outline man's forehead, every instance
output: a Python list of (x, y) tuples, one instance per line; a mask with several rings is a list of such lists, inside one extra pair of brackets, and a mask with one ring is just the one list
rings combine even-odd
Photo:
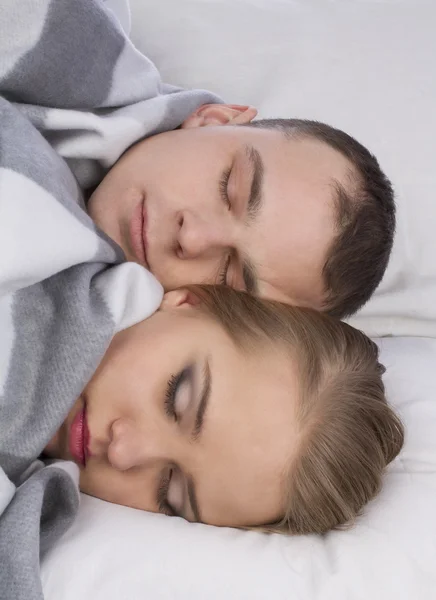
[[(349, 186), (350, 163), (343, 155), (323, 142), (308, 136), (285, 136), (280, 130), (249, 127), (236, 127), (241, 133), (240, 152), (249, 158), (257, 155), (262, 164), (262, 207), (246, 252), (247, 264), (253, 264), (259, 295), (290, 304), (322, 308), (325, 291), (323, 272), (328, 253), (337, 231), (337, 184)], [(251, 163), (253, 171), (254, 160), (247, 160), (247, 164)]]
[(264, 259), (259, 265), (260, 288), (264, 294), (287, 302), (294, 302), (298, 299), (299, 303), (321, 308), (325, 291), (323, 272), (331, 246), (338, 232), (337, 213), (338, 186), (350, 187), (350, 163), (345, 157), (325, 144), (311, 139), (300, 140), (288, 155), (282, 154), (275, 162), (265, 161), (265, 209), (263, 227), (268, 234), (263, 236), (265, 248)]
[(302, 215), (301, 211), (293, 211), (291, 207), (286, 207), (281, 214), (279, 209), (269, 216), (265, 213), (263, 221), (259, 223), (259, 229), (262, 228), (262, 234), (257, 237), (253, 234), (252, 260), (256, 267), (258, 291), (259, 295), (287, 303), (312, 307), (320, 309), (323, 303), (325, 288), (323, 269), (327, 259), (329, 249), (335, 237), (335, 225), (334, 214), (329, 210), (324, 219), (308, 207)]

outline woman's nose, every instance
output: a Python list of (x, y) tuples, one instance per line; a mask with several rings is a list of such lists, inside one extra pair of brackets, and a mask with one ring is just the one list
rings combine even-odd
[(193, 213), (187, 212), (180, 218), (180, 227), (178, 235), (179, 253), (179, 258), (186, 259), (204, 258), (211, 257), (219, 251), (228, 250), (231, 245), (231, 234), (229, 225), (224, 222), (225, 220), (218, 216), (212, 214), (210, 219), (206, 219)]
[(139, 464), (141, 460), (141, 445), (138, 438), (138, 433), (135, 429), (134, 423), (131, 419), (121, 418), (113, 422), (111, 428), (111, 438), (107, 453), (109, 462), (114, 469), (121, 471), (126, 471)]
[(180, 443), (170, 431), (165, 431), (165, 427), (150, 424), (145, 428), (134, 419), (122, 417), (114, 421), (111, 426), (111, 436), (107, 452), (108, 461), (115, 470), (126, 471), (135, 467), (145, 466), (162, 461), (175, 461), (180, 451)]
[(107, 452), (108, 461), (113, 468), (119, 471), (127, 471), (136, 467), (149, 467), (162, 462), (177, 463), (182, 460), (186, 453), (185, 443), (182, 437), (177, 435), (172, 428), (167, 426), (164, 422), (154, 421), (152, 417), (144, 423), (132, 418), (121, 417), (112, 422), (110, 433), (110, 440)]

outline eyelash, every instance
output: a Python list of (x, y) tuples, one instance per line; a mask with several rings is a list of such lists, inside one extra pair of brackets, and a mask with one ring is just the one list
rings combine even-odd
[(227, 285), (227, 275), (230, 264), (230, 259), (231, 261), (230, 255), (226, 260), (224, 267), (221, 271), (218, 277), (218, 284), (221, 285)]
[(220, 195), (223, 200), (227, 205), (229, 210), (232, 208), (230, 200), (228, 194), (228, 184), (230, 177), (231, 172), (231, 168), (227, 168), (229, 169), (225, 170), (219, 182), (219, 187)]
[[(178, 374), (170, 376), (165, 394), (164, 406), (166, 415), (177, 422), (178, 418), (175, 408), (176, 395), (179, 387), (186, 379), (189, 373), (189, 368), (186, 368)], [(168, 503), (167, 499), (169, 487), (173, 471), (171, 468), (168, 475), (164, 476), (161, 481), (157, 493), (157, 503), (160, 512), (169, 516), (175, 516), (175, 512)]]
[(168, 382), (167, 387), (165, 394), (164, 406), (167, 416), (178, 422), (178, 416), (175, 407), (176, 397), (178, 390), (180, 386), (188, 377), (192, 368), (188, 367), (184, 369), (178, 374), (171, 376)]
[(181, 371), (178, 375), (172, 375), (169, 380), (167, 385), (167, 389), (165, 395), (165, 400), (164, 405), (167, 416), (177, 421), (177, 414), (175, 410), (175, 403), (177, 391), (180, 384), (186, 375), (185, 371)]
[[(228, 183), (230, 178), (231, 172), (231, 168), (227, 168), (224, 172), (219, 182), (219, 187), (220, 195), (223, 200), (226, 204), (230, 211), (232, 207), (228, 194)], [(230, 257), (228, 257), (224, 267), (220, 273), (218, 279), (218, 284), (223, 285), (227, 285), (227, 274), (230, 263)]]
[(167, 499), (169, 487), (171, 480), (173, 472), (171, 468), (168, 475), (164, 476), (161, 481), (157, 493), (157, 502), (158, 508), (160, 512), (169, 516), (175, 516), (175, 512), (168, 503)]

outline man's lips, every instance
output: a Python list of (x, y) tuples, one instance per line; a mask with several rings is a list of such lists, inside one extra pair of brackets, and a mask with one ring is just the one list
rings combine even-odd
[(139, 263), (149, 268), (147, 260), (147, 237), (146, 233), (147, 227), (147, 215), (145, 205), (145, 198), (142, 198), (135, 208), (133, 212), (130, 224), (130, 233), (131, 243), (135, 256)]
[(74, 461), (81, 466), (86, 466), (87, 459), (90, 455), (89, 446), (90, 439), (88, 426), (87, 423), (86, 404), (84, 404), (76, 415), (70, 427), (69, 440), (69, 451)]

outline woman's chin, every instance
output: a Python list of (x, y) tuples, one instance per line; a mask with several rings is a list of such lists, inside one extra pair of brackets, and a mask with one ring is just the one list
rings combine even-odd
[(61, 458), (60, 454), (59, 441), (59, 430), (48, 443), (44, 448), (42, 452), (43, 455), (49, 458)]

